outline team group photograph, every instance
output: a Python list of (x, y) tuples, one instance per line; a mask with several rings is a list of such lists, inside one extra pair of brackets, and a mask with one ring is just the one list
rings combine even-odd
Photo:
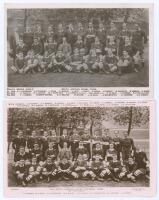
[(104, 9), (99, 9), (22, 9), (16, 10), (8, 9), (7, 14), (7, 44), (8, 86), (11, 87), (55, 87), (68, 86), (89, 87), (93, 86), (114, 87), (120, 86), (131, 87), (147, 87), (149, 82), (149, 29), (148, 9), (112, 9), (114, 8)]
[(7, 149), (8, 161), (8, 187), (49, 187), (72, 186), (85, 187), (88, 183), (88, 186), (119, 187), (149, 187), (150, 172), (149, 165), (149, 107), (108, 107), (104, 108), (98, 107), (82, 107), (72, 108), (65, 107), (63, 108), (8, 108), (8, 145)]

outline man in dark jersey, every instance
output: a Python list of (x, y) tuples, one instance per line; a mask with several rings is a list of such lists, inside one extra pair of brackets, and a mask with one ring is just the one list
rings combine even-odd
[(96, 130), (95, 129), (92, 137), (94, 144), (96, 144), (100, 142), (101, 140), (101, 130), (97, 129)]
[(20, 38), (16, 47), (16, 54), (20, 53), (18, 52), (23, 52), (23, 55), (26, 56), (27, 54), (27, 47), (24, 43), (22, 39)]
[(73, 52), (73, 55), (71, 56), (70, 57), (69, 65), (65, 67), (67, 71), (76, 72), (78, 68), (78, 67), (81, 63), (81, 57), (79, 53), (79, 51), (76, 47)]
[(125, 162), (122, 167), (121, 173), (119, 175), (120, 180), (130, 180), (132, 182), (136, 182), (136, 177), (135, 179), (134, 172), (136, 171), (137, 167), (137, 165), (133, 158), (134, 157), (130, 157), (129, 156), (128, 161)]
[(81, 154), (79, 154), (77, 159), (74, 163), (73, 167), (73, 171), (77, 180), (77, 177), (79, 179), (83, 179), (84, 177), (84, 175), (87, 169), (87, 160), (86, 162), (83, 158), (83, 155)]
[(53, 147), (58, 151), (58, 147), (59, 141), (59, 139), (60, 141), (59, 136), (58, 137), (55, 129), (52, 129), (50, 132), (50, 136), (48, 136), (48, 142), (51, 143), (49, 142), (53, 143)]
[(134, 173), (134, 175), (136, 178), (141, 176), (142, 175), (147, 175), (145, 174), (149, 173), (149, 164), (148, 159), (146, 153), (138, 148), (136, 148), (136, 150), (134, 154), (135, 161), (137, 165), (137, 169)]
[(91, 152), (91, 148), (90, 150), (91, 147), (90, 142), (91, 138), (90, 134), (86, 129), (86, 132), (85, 130), (81, 136), (81, 141), (83, 142), (83, 146), (87, 149), (89, 158), (90, 160)]
[(84, 41), (85, 34), (85, 30), (81, 22), (80, 21), (77, 25), (77, 28), (75, 34), (77, 39), (77, 35), (80, 35), (81, 36), (83, 41)]
[(120, 180), (119, 179), (119, 175), (121, 172), (122, 166), (121, 162), (117, 160), (117, 155), (115, 154), (113, 155), (113, 159), (114, 160), (110, 161), (109, 165), (109, 169), (111, 173), (111, 174), (108, 175), (116, 182), (119, 182)]
[[(128, 30), (127, 25), (128, 24), (124, 23), (122, 25), (122, 29), (119, 33), (119, 53), (121, 51), (122, 53), (123, 49), (122, 51), (124, 44), (125, 46), (125, 40), (126, 38), (130, 39), (131, 35), (130, 31)], [(120, 56), (120, 53), (119, 54)]]
[(13, 139), (12, 143), (12, 147), (15, 151), (15, 154), (19, 152), (20, 146), (23, 146), (25, 149), (26, 145), (26, 139), (24, 138), (23, 131), (19, 130), (18, 135)]
[(48, 41), (49, 42), (45, 43), (44, 50), (47, 51), (49, 56), (55, 55), (55, 54), (57, 50), (57, 42), (55, 40), (54, 41), (52, 37), (50, 37), (49, 36)]
[(70, 180), (68, 179), (72, 178), (72, 166), (73, 168), (71, 161), (67, 160), (67, 158), (63, 157), (63, 159), (59, 161), (58, 166), (58, 174), (59, 180)]
[(55, 163), (56, 162), (53, 162), (51, 157), (48, 157), (45, 164), (44, 165), (43, 169), (42, 174), (44, 178), (45, 179), (46, 179), (48, 183), (53, 179), (55, 179), (57, 176), (57, 167)]
[(25, 72), (23, 73), (35, 73), (40, 69), (39, 66), (41, 65), (39, 65), (41, 61), (40, 61), (42, 57), (43, 56), (35, 56), (34, 51), (32, 50), (30, 50), (25, 58), (26, 62), (25, 67), (23, 71)]
[(106, 55), (104, 55), (103, 60), (105, 69), (107, 72), (108, 75), (110, 72), (112, 73), (117, 71), (117, 63), (118, 61), (117, 56), (114, 55), (111, 49), (108, 49)]
[(133, 68), (133, 63), (134, 65), (132, 57), (129, 55), (128, 51), (124, 50), (123, 53), (123, 54), (119, 59), (118, 64), (117, 62), (118, 70), (118, 75), (122, 75), (124, 73), (128, 73), (132, 72)]
[(34, 35), (33, 32), (32, 32), (30, 27), (28, 26), (27, 25), (26, 30), (23, 35), (23, 39), (25, 46), (26, 44), (27, 50), (27, 51), (31, 50), (31, 49), (33, 42)]
[(93, 178), (99, 181), (104, 181), (102, 174), (103, 174), (104, 166), (103, 161), (102, 163), (101, 156), (97, 154), (96, 154), (95, 158), (92, 162), (91, 165), (91, 169), (93, 173), (92, 178)]
[(128, 133), (126, 132), (124, 132), (124, 140), (123, 138), (121, 142), (122, 154), (122, 160), (124, 161), (128, 159), (129, 157), (129, 156), (133, 155), (135, 148), (133, 139), (129, 137)]
[(77, 159), (79, 155), (82, 155), (87, 154), (88, 158), (89, 157), (89, 153), (87, 148), (85, 147), (84, 146), (83, 142), (79, 142), (79, 146), (80, 147), (76, 148), (75, 153), (75, 159)]
[(66, 57), (71, 55), (72, 52), (71, 45), (67, 42), (66, 37), (63, 37), (62, 39), (62, 43), (60, 44), (58, 48), (60, 48), (62, 51), (64, 55), (65, 57), (66, 55)]
[(105, 161), (106, 159), (109, 163), (112, 159), (113, 161), (113, 156), (118, 154), (117, 153), (117, 152), (115, 148), (114, 147), (114, 143), (112, 143), (114, 142), (110, 143), (109, 148), (106, 152)]
[(51, 63), (53, 65), (50, 65), (50, 68), (52, 68), (54, 72), (60, 72), (60, 74), (63, 70), (64, 71), (66, 65), (65, 61), (66, 63), (66, 57), (63, 53), (60, 47), (57, 51), (56, 55), (54, 56)]
[(27, 173), (27, 169), (25, 165), (25, 160), (24, 159), (20, 159), (18, 165), (16, 166), (14, 172), (17, 186), (18, 185), (22, 185), (24, 188), (26, 185), (26, 179)]
[(112, 37), (114, 41), (117, 42), (118, 31), (114, 22), (112, 22), (110, 23), (110, 27), (106, 32), (106, 43), (108, 43), (111, 39)]
[(56, 40), (58, 44), (58, 46), (62, 43), (62, 39), (66, 34), (64, 30), (63, 26), (60, 22), (60, 24), (58, 24), (58, 29), (56, 33), (56, 37), (55, 35), (56, 39)]
[(28, 166), (28, 170), (26, 180), (27, 183), (33, 182), (36, 183), (38, 174), (37, 172), (38, 164), (36, 157), (32, 157), (30, 165)]
[(19, 151), (14, 154), (14, 161), (16, 166), (16, 163), (22, 159), (22, 160), (26, 161), (30, 159), (30, 154), (29, 153), (25, 151), (25, 147), (24, 146), (20, 146), (19, 149)]
[(43, 53), (43, 47), (41, 43), (39, 42), (37, 36), (36, 38), (35, 36), (34, 41), (32, 45), (32, 50), (34, 51), (35, 55), (42, 55)]
[(44, 34), (40, 25), (38, 25), (36, 31), (34, 33), (34, 38), (38, 38), (37, 39), (40, 45), (41, 53), (42, 55), (44, 52), (44, 42), (46, 38), (45, 34)]
[(117, 152), (117, 155), (119, 161), (121, 157), (121, 137), (119, 135), (119, 131), (117, 130), (114, 131), (114, 136), (113, 140), (114, 144), (114, 147)]
[(81, 36), (79, 35), (77, 35), (77, 39), (73, 47), (74, 47), (73, 51), (76, 47), (80, 52), (80, 48), (81, 49), (85, 48), (85, 46)]
[(51, 157), (52, 161), (56, 160), (57, 158), (58, 153), (57, 149), (54, 145), (53, 142), (49, 142), (48, 144), (48, 148), (45, 152), (45, 158), (50, 157)]
[(102, 143), (96, 143), (95, 146), (95, 148), (93, 148), (92, 153), (92, 157), (95, 158), (97, 154), (98, 155), (99, 155), (101, 160), (105, 159), (104, 158), (104, 153), (103, 148), (101, 144)]
[(92, 22), (89, 22), (87, 31), (86, 32), (85, 38), (85, 42), (87, 49), (87, 54), (88, 54), (91, 48), (92, 43), (94, 43), (96, 34), (94, 29), (93, 26)]
[(32, 134), (28, 139), (27, 144), (27, 146), (30, 151), (34, 148), (34, 144), (37, 143), (41, 149), (41, 147), (42, 143), (41, 138), (38, 137), (36, 131), (32, 131), (31, 135)]
[(100, 22), (99, 25), (99, 27), (97, 31), (97, 37), (98, 37), (100, 42), (102, 45), (102, 51), (103, 53), (104, 46), (106, 39), (106, 31), (104, 27), (103, 23)]
[(139, 51), (141, 57), (142, 63), (143, 67), (144, 65), (144, 60), (143, 56), (144, 52), (144, 44), (147, 43), (147, 38), (146, 33), (142, 30), (141, 29), (138, 24), (135, 24), (135, 30), (132, 36), (132, 40), (133, 54), (134, 55)]
[(60, 137), (60, 143), (59, 144), (62, 149), (64, 143), (67, 143), (67, 147), (71, 146), (70, 145), (70, 135), (69, 137), (67, 129), (63, 129), (62, 135)]
[(34, 146), (35, 147), (31, 150), (30, 155), (31, 153), (31, 157), (36, 157), (37, 158), (37, 162), (39, 162), (43, 160), (43, 154), (41, 149), (38, 143), (35, 143)]
[(74, 29), (73, 24), (70, 23), (67, 28), (66, 31), (65, 36), (66, 34), (67, 42), (71, 45), (71, 49), (73, 49), (75, 41), (76, 41), (76, 35)]
[(24, 73), (24, 69), (26, 64), (25, 59), (23, 53), (24, 52), (20, 52), (16, 55), (15, 64), (16, 65), (12, 65), (11, 68), (15, 73), (22, 74)]
[(75, 154), (76, 150), (79, 146), (80, 139), (81, 139), (77, 129), (75, 127), (73, 130), (73, 133), (70, 137), (70, 141), (72, 154), (73, 156), (73, 161), (75, 158)]
[(49, 38), (52, 38), (52, 42), (55, 38), (55, 34), (53, 30), (53, 27), (50, 25), (49, 24), (47, 32), (45, 36), (46, 41), (45, 39), (46, 43), (49, 42)]
[(110, 49), (112, 51), (113, 55), (116, 55), (117, 57), (117, 51), (118, 47), (116, 42), (115, 41), (114, 37), (110, 37), (109, 42), (106, 43), (105, 49), (104, 49), (107, 54), (107, 51)]
[(41, 139), (42, 144), (42, 148), (43, 160), (45, 157), (45, 153), (48, 148), (48, 132), (46, 131), (44, 131), (44, 133)]

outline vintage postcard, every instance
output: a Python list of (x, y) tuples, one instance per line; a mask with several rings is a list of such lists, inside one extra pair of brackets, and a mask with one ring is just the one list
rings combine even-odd
[(105, 5), (91, 4), (81, 5), (73, 4), (69, 5), (37, 4), (6, 4), (5, 9), (5, 28), (6, 32), (5, 36), (5, 60), (6, 82), (5, 95), (9, 98), (28, 98), (32, 97), (43, 98), (56, 98), (60, 97), (65, 98), (123, 98), (132, 98), (141, 97), (139, 98), (153, 97), (153, 4), (103, 4)]
[(10, 197), (76, 197), (93, 197), (116, 196), (137, 196), (146, 197), (155, 195), (156, 191), (156, 144), (155, 121), (155, 111), (154, 102), (150, 101), (84, 101), (38, 101), (10, 101), (6, 101), (5, 108), (4, 151), (4, 180), (5, 196)]

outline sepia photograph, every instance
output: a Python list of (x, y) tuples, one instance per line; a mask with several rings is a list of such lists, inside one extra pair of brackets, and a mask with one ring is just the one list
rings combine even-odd
[(150, 187), (150, 123), (150, 111), (148, 106), (120, 106), (112, 107), (108, 106), (106, 107), (70, 107), (16, 108), (8, 108), (7, 113), (7, 143), (8, 187), (82, 187), (127, 187), (136, 187), (140, 188)]
[[(147, 8), (122, 8), (121, 6), (116, 8), (100, 8), (96, 7), (90, 8), (70, 8), (11, 8), (7, 8), (7, 53), (7, 87), (13, 88), (24, 87), (46, 87), (114, 87), (132, 87), (145, 88), (149, 87), (150, 76), (149, 71), (149, 46), (154, 45), (149, 43), (150, 39), (149, 22), (150, 15), (148, 6)], [(153, 63), (151, 59), (151, 70), (153, 70)]]

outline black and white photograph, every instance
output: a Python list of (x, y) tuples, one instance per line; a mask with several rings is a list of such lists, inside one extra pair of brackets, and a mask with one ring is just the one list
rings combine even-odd
[(8, 187), (63, 187), (109, 187), (150, 187), (150, 123), (150, 110), (148, 106), (121, 106), (109, 107), (71, 107), (15, 108), (8, 108), (7, 113), (7, 122), (8, 130), (7, 134), (8, 142), (7, 152), (8, 174)]
[(153, 58), (149, 63), (149, 47), (154, 44), (149, 44), (150, 38), (149, 24), (150, 18), (149, 8), (134, 8), (129, 7), (123, 8), (121, 7), (101, 8), (96, 7), (90, 8), (32, 8), (8, 8), (7, 11), (7, 67), (7, 87), (13, 88), (24, 87), (76, 87), (126, 87), (149, 88), (150, 78), (149, 67), (151, 62), (151, 72), (153, 69)]

